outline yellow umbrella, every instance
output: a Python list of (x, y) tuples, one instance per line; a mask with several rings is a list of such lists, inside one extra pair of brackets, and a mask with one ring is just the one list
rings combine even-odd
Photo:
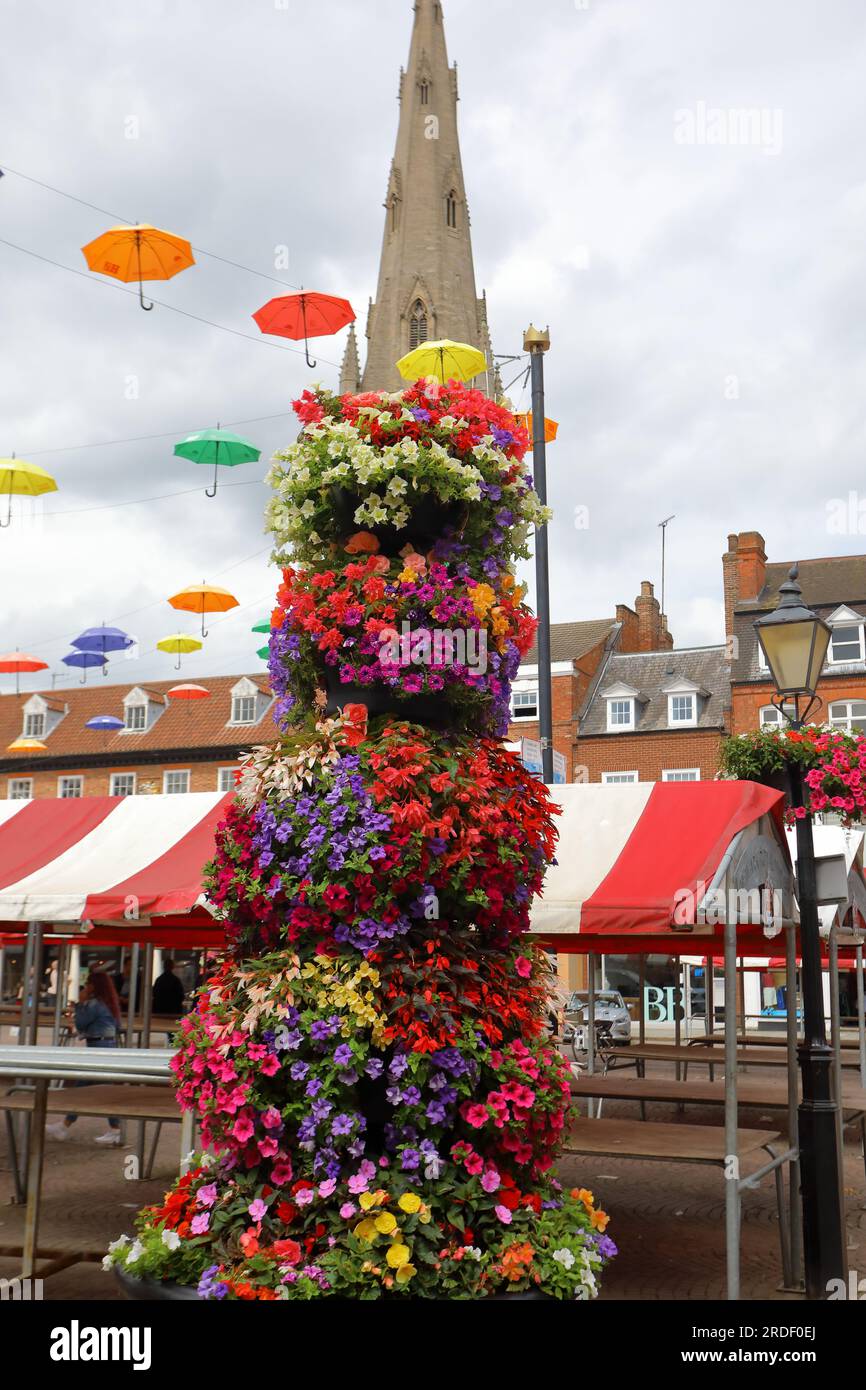
[(202, 614), (202, 639), (208, 635), (204, 625), (204, 612), (223, 612), (238, 605), (238, 601), (228, 590), (207, 584), (203, 581), (201, 585), (189, 586), (167, 600), (176, 609)]
[(181, 669), (180, 654), (187, 654), (201, 649), (203, 644), (201, 640), (182, 633), (176, 633), (158, 641), (156, 645), (159, 650), (177, 655), (176, 669)]
[(7, 527), (11, 522), (11, 498), (13, 494), (20, 495), (37, 496), (57, 489), (56, 481), (48, 472), (36, 465), (17, 458), (13, 454), (11, 458), (0, 458), (0, 492), (6, 492), (9, 496), (6, 521), (0, 521), (0, 527)]
[[(546, 417), (544, 419), (544, 438), (545, 442), (551, 442), (557, 438), (558, 430), (558, 422)], [(531, 411), (525, 414), (519, 414), (515, 417), (526, 429), (531, 442), (533, 439), (533, 416)]]
[(404, 379), (411, 381), (424, 377), (431, 377), (443, 384), (451, 379), (467, 382), (488, 368), (484, 353), (470, 345), (449, 340), (435, 340), (422, 343), (399, 360), (395, 365)]
[(21, 736), (7, 746), (7, 752), (36, 752), (47, 751), (47, 745), (39, 739)]
[(114, 277), (126, 283), (138, 281), (141, 308), (151, 310), (154, 304), (146, 304), (141, 285), (144, 280), (166, 280), (195, 263), (190, 243), (183, 238), (148, 224), (140, 224), (133, 226), (114, 226), (82, 248), (88, 267), (93, 271)]

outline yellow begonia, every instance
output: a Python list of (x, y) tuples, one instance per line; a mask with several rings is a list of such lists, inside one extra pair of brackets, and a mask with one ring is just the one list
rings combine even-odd
[(367, 1218), (357, 1224), (354, 1228), (353, 1233), (355, 1236), (368, 1242), (375, 1240), (377, 1233), (375, 1221), (371, 1218)]
[(366, 1191), (360, 1194), (359, 1203), (362, 1209), (366, 1211), (376, 1205), (376, 1201), (373, 1193)]
[(396, 1272), (396, 1278), (398, 1283), (406, 1283), (414, 1276), (417, 1271), (415, 1266), (410, 1263), (407, 1263), (400, 1266)]
[(396, 1243), (391, 1245), (387, 1253), (386, 1258), (387, 1263), (390, 1267), (398, 1270), (409, 1263), (411, 1255), (409, 1247), (401, 1243)]
[(406, 1213), (411, 1214), (418, 1212), (421, 1206), (421, 1199), (415, 1192), (404, 1192), (398, 1200), (399, 1207)]
[(386, 1212), (382, 1212), (375, 1220), (376, 1230), (384, 1234), (390, 1234), (396, 1230), (397, 1223), (395, 1218), (392, 1213)]

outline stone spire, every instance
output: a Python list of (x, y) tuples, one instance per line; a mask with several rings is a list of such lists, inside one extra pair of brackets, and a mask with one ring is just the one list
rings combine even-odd
[[(448, 338), (469, 343), (484, 351), (492, 368), (485, 298), (477, 298), (470, 235), (470, 222), (461, 162), (457, 125), (457, 70), (448, 64), (441, 4), (436, 0), (416, 0), (408, 67), (401, 72), (399, 91), (400, 113), (396, 147), (388, 181), (385, 203), (386, 214), (376, 298), (369, 310), (366, 334), (368, 343), (362, 390), (399, 389), (403, 384), (394, 363), (421, 340)], [(493, 370), (475, 383), (493, 392)]]
[(350, 327), (340, 371), (339, 394), (356, 393), (360, 390), (361, 374), (354, 321)]

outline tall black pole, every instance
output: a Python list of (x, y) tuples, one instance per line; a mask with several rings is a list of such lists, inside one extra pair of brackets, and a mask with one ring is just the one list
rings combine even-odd
[[(547, 527), (535, 527), (536, 606), (538, 621), (536, 641), (538, 665), (538, 711), (543, 781), (550, 786), (553, 782), (552, 687), (550, 641), (550, 607)], [(530, 353), (533, 432), (533, 472), (535, 489), (543, 505), (547, 504), (544, 381), (544, 354), (550, 347), (549, 330), (540, 331), (530, 325), (524, 336), (524, 349)]]
[[(797, 893), (800, 915), (804, 1041), (797, 1047), (802, 1079), (802, 1097), (798, 1113), (806, 1297), (817, 1300), (828, 1298), (830, 1280), (847, 1280), (847, 1262), (839, 1174), (837, 1103), (833, 1096), (831, 1077), (833, 1051), (826, 1040), (815, 862), (811, 819), (807, 816), (796, 819), (797, 857)], [(788, 764), (791, 804), (795, 809), (804, 805), (801, 766), (792, 760)]]

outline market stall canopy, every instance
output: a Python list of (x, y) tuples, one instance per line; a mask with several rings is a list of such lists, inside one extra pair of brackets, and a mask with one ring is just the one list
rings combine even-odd
[(88, 921), (136, 925), (178, 914), (198, 916), (205, 922), (202, 870), (214, 852), (214, 835), (234, 794), (209, 793), (0, 802), (0, 923), (35, 921), (58, 924)]
[(600, 939), (641, 937), (654, 943), (645, 949), (670, 952), (674, 943), (718, 933), (726, 911), (735, 910), (738, 921), (760, 929), (766, 920), (766, 886), (777, 891), (776, 909), (784, 922), (792, 919), (792, 871), (781, 823), (782, 793), (752, 782), (715, 781), (691, 783), (575, 784), (554, 789), (563, 814), (558, 818), (559, 840), (556, 865), (547, 873), (542, 897), (532, 906), (532, 932), (556, 941), (557, 949), (568, 949), (565, 940), (586, 935)]
[[(844, 861), (846, 900), (831, 904), (819, 905), (818, 910), (821, 937), (827, 937), (834, 926), (841, 931), (848, 913), (852, 912), (852, 931), (859, 925), (857, 918), (866, 924), (866, 881), (863, 876), (864, 858), (864, 833), (861, 829), (830, 825), (813, 825), (812, 830), (815, 855), (818, 862), (837, 856)], [(786, 835), (791, 858), (796, 868), (797, 853), (796, 827), (786, 827)]]

